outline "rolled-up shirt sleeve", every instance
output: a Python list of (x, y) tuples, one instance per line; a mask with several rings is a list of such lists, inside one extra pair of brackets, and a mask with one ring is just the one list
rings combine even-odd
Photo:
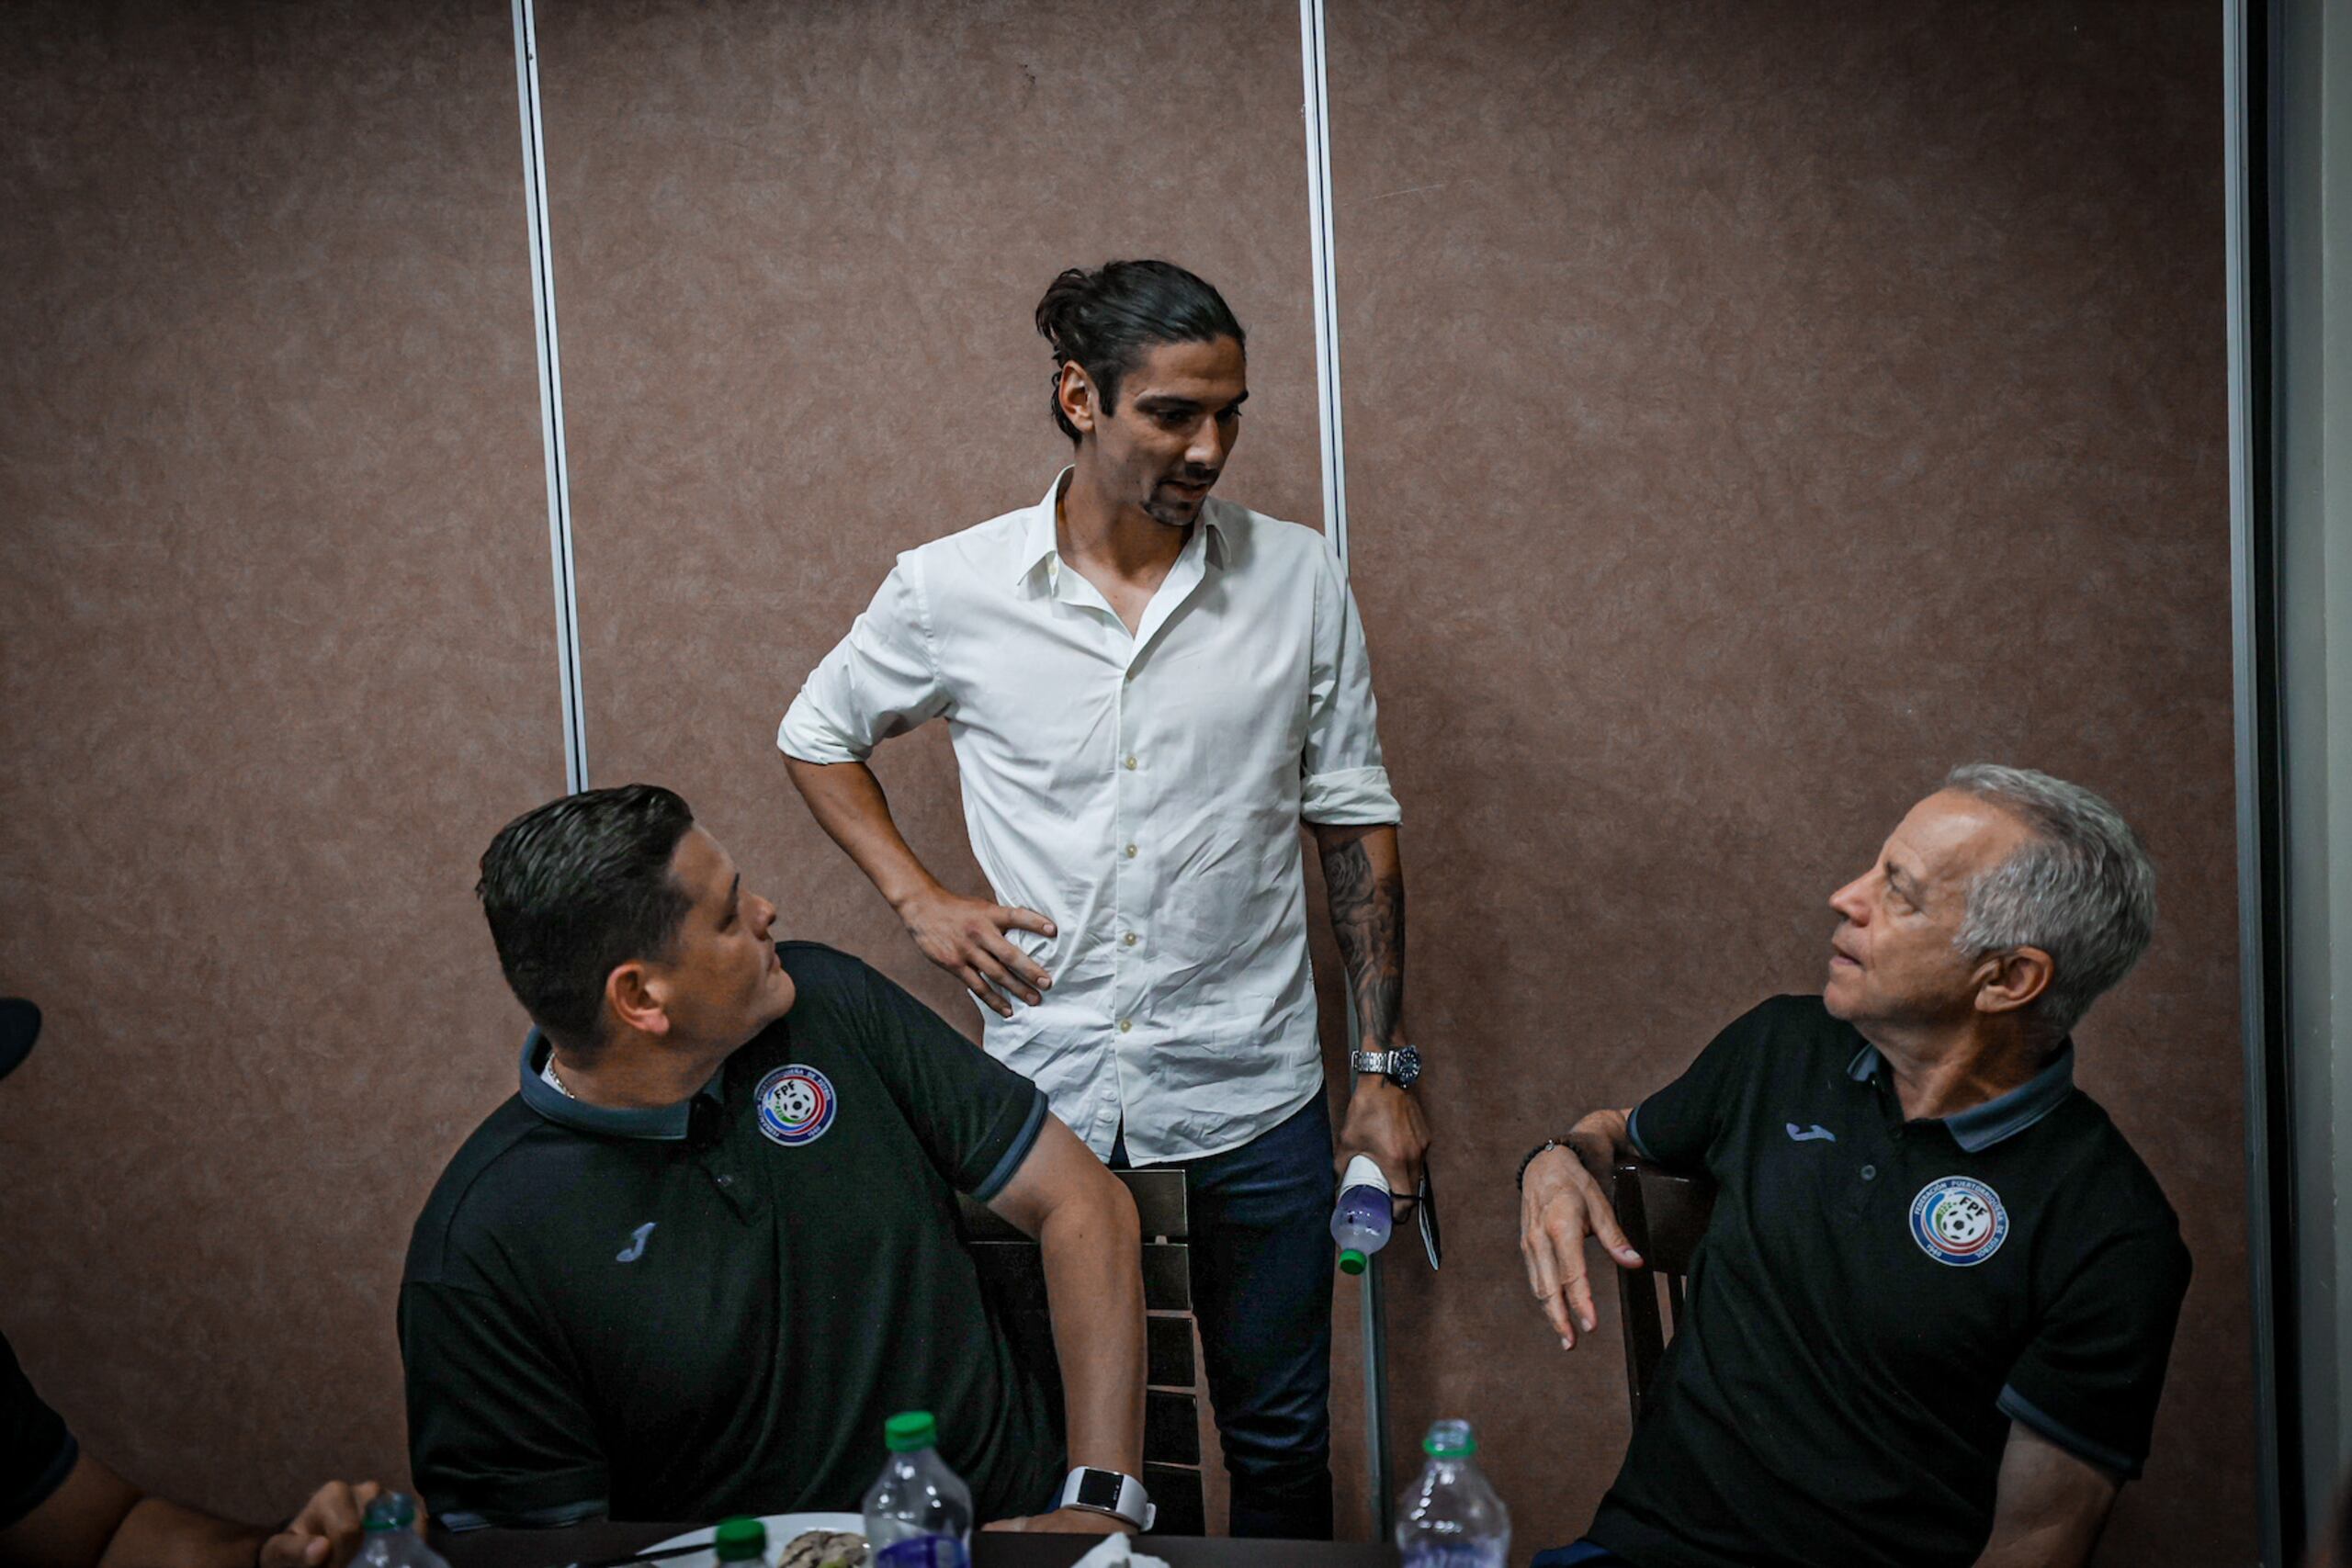
[(911, 729), (945, 711), (949, 697), (939, 680), (918, 560), (909, 554), (901, 558), (844, 638), (812, 670), (778, 728), (777, 746), (787, 757), (820, 764), (865, 761), (881, 741)]
[(1321, 555), (1316, 597), (1306, 731), (1302, 758), (1301, 817), (1306, 821), (1335, 827), (1398, 823), (1401, 814), (1382, 760), (1368, 657), (1354, 598), (1327, 542)]

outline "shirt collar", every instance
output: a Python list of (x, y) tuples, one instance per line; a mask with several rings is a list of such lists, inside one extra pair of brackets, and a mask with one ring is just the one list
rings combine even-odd
[(584, 1133), (653, 1141), (683, 1141), (689, 1134), (692, 1108), (696, 1100), (723, 1104), (723, 1064), (692, 1098), (670, 1105), (650, 1108), (613, 1108), (592, 1105), (569, 1096), (545, 1080), (542, 1072), (553, 1047), (536, 1026), (528, 1032), (521, 1055), (519, 1093), (526, 1105), (548, 1121)]
[[(1011, 579), (1015, 588), (1026, 583), (1042, 565), (1058, 569), (1057, 517), (1058, 502), (1075, 468), (1066, 468), (1059, 472), (1040, 502), (1029, 510), (1023, 525)], [(1224, 519), (1214, 497), (1203, 505), (1199, 520), (1217, 547), (1210, 554), (1215, 564), (1223, 565), (1227, 547)]]
[[(1989, 1101), (1939, 1120), (1963, 1151), (1977, 1154), (2030, 1128), (2055, 1110), (2073, 1089), (2075, 1053), (2070, 1037), (2063, 1042), (2052, 1063), (2026, 1083)], [(1847, 1075), (1857, 1082), (1868, 1082), (1881, 1076), (1885, 1059), (1874, 1046), (1865, 1043), (1850, 1062)]]

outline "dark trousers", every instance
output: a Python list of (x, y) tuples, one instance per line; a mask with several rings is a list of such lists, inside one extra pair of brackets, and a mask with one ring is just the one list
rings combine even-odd
[[(1239, 1148), (1204, 1158), (1168, 1162), (1187, 1175), (1190, 1274), (1210, 1395), (1230, 1484), (1230, 1532), (1233, 1536), (1326, 1540), (1333, 1534), (1329, 1403), (1334, 1257), (1329, 1224), (1336, 1199), (1331, 1122), (1321, 1089), (1284, 1122)], [(1113, 1151), (1113, 1168), (1127, 1168), (1123, 1136)]]

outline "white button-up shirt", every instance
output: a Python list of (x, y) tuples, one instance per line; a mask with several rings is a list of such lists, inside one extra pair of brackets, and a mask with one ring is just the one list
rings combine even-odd
[(879, 741), (941, 716), (951, 729), (971, 844), (999, 902), (1043, 911), (1058, 934), (1008, 933), (1054, 976), (1041, 1005), (984, 1016), (987, 1050), (1041, 1087), (1057, 1115), (1102, 1156), (1124, 1126), (1128, 1156), (1139, 1165), (1227, 1152), (1273, 1128), (1320, 1091), (1322, 1078), (1306, 938), (1300, 823), (1389, 824), (1400, 816), (1382, 762), (1367, 660), (1354, 604), (1335, 557), (1317, 533), (1212, 498), (1132, 636), (1095, 586), (1059, 559), (1055, 525), (1060, 479), (1042, 502), (905, 553), (844, 639), (812, 671), (779, 728), (780, 750), (810, 763), (864, 761)]

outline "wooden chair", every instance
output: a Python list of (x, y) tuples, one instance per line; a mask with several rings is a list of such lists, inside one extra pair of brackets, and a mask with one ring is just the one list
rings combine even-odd
[[(1183, 1174), (1175, 1170), (1115, 1171), (1136, 1202), (1143, 1237), (1142, 1271), (1147, 1315), (1147, 1390), (1142, 1479), (1158, 1510), (1157, 1532), (1198, 1537), (1205, 1532), (1194, 1332), (1190, 1292), (1187, 1202)], [(1055, 1423), (1061, 1421), (1061, 1385), (1046, 1301), (1041, 1247), (983, 1206), (966, 1198), (961, 1203), (964, 1235), (996, 1318), (1022, 1360), (1041, 1370)]]
[[(1618, 1269), (1628, 1390), (1634, 1421), (1641, 1419), (1645, 1393), (1666, 1351), (1668, 1325), (1678, 1329), (1684, 1311), (1684, 1278), (1710, 1220), (1714, 1196), (1713, 1184), (1702, 1179), (1673, 1174), (1645, 1161), (1628, 1157), (1614, 1166), (1611, 1199), (1618, 1223), (1647, 1267), (1640, 1270)], [(1658, 1299), (1662, 1290), (1668, 1303), (1663, 1317)]]

